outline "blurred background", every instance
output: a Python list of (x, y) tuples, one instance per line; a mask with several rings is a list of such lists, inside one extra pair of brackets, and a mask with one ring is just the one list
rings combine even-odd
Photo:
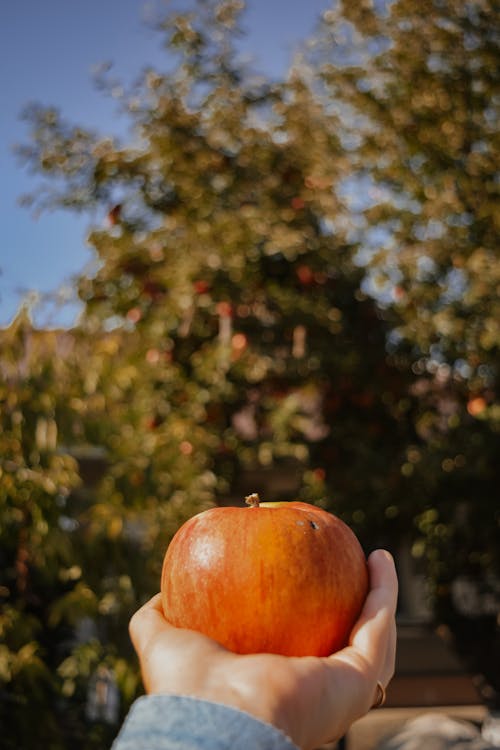
[(240, 504), (251, 491), (268, 500), (302, 499), (341, 515), (367, 550), (383, 545), (395, 554), (400, 580), (398, 665), (385, 708), (346, 738), (348, 748), (375, 747), (381, 735), (416, 713), (437, 708), (485, 730), (485, 741), (500, 744), (495, 722), (500, 708), (500, 518), (498, 496), (499, 224), (498, 136), (500, 11), (494, 0), (393, 0), (312, 2), (305, 6), (234, 0), (168, 3), (87, 4), (78, 8), (56, 1), (40, 6), (27, 1), (1, 7), (1, 73), (4, 93), (0, 278), (0, 723), (5, 748), (98, 748), (109, 746), (141, 684), (126, 629), (131, 613), (158, 589), (162, 559), (171, 535), (186, 518), (214, 504)]

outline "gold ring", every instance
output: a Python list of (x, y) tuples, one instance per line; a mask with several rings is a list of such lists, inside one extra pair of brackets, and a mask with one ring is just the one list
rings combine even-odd
[(383, 706), (386, 700), (386, 691), (383, 685), (380, 681), (377, 681), (376, 690), (376, 695), (375, 700), (372, 706), (372, 710)]

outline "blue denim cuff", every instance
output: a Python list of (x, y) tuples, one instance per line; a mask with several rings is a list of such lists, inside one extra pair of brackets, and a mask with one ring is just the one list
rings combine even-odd
[(240, 710), (224, 705), (187, 696), (149, 695), (138, 699), (133, 705), (118, 736), (112, 746), (112, 750), (235, 750), (297, 750), (295, 744), (278, 729)]

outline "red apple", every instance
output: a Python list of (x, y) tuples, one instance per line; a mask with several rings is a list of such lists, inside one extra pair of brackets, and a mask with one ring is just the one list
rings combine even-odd
[(251, 508), (225, 507), (209, 509), (191, 518), (176, 533), (165, 554), (161, 583), (162, 604), (166, 618), (172, 625), (202, 632), (235, 653), (273, 653), (294, 656), (325, 656), (345, 647), (350, 632), (362, 608), (368, 589), (368, 572), (364, 553), (354, 533), (337, 517), (317, 507), (301, 502), (259, 503), (257, 495), (247, 498)]

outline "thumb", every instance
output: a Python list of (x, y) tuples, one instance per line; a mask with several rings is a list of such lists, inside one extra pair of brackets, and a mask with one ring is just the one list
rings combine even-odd
[(151, 641), (162, 632), (172, 628), (164, 617), (161, 599), (161, 594), (158, 593), (138, 610), (132, 617), (129, 624), (129, 632), (133, 645), (139, 656), (143, 653)]

